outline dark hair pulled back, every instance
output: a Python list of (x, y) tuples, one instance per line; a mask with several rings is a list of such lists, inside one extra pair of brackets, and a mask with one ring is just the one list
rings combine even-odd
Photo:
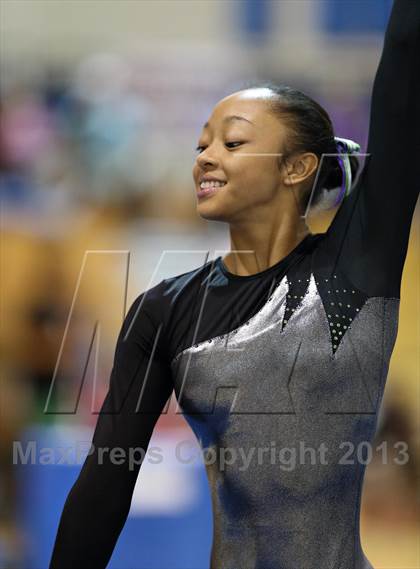
[[(277, 96), (266, 100), (271, 112), (282, 120), (286, 125), (289, 131), (289, 135), (283, 155), (283, 159), (287, 159), (291, 155), (297, 152), (312, 152), (318, 157), (320, 165), (312, 195), (311, 206), (319, 204), (324, 196), (325, 191), (329, 191), (342, 187), (344, 176), (342, 166), (338, 157), (324, 156), (330, 154), (336, 154), (340, 152), (348, 152), (351, 172), (351, 179), (354, 180), (360, 168), (360, 163), (358, 157), (351, 154), (351, 149), (345, 150), (337, 148), (337, 143), (332, 122), (326, 110), (312, 98), (299, 90), (283, 84), (278, 85), (268, 82), (246, 87), (247, 89), (260, 88), (267, 88)], [(309, 199), (311, 191), (305, 196)]]

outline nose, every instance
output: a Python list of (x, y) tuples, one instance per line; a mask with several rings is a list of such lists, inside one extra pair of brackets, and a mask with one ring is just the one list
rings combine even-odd
[(199, 167), (203, 169), (214, 168), (218, 166), (218, 161), (214, 151), (209, 151), (209, 147), (208, 147), (200, 153), (197, 157), (197, 163)]

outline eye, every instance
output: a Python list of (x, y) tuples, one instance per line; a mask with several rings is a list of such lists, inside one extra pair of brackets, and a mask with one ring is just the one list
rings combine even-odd
[[(244, 144), (244, 142), (242, 141), (234, 141), (230, 142), (226, 142), (225, 145), (227, 148), (232, 149)], [(208, 146), (202, 145), (198, 145), (195, 149), (196, 152), (200, 153), (204, 151), (207, 147)]]
[(245, 142), (239, 141), (235, 141), (231, 142), (226, 142), (225, 145), (228, 148), (235, 148), (244, 143)]

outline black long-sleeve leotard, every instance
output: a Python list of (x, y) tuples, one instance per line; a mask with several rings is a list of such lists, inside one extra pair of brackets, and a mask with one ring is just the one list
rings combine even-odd
[[(210, 564), (212, 569), (323, 568), (359, 569), (371, 567), (362, 550), (359, 535), (359, 514), (364, 465), (342, 466), (337, 444), (350, 440), (354, 445), (373, 438), (389, 362), (397, 332), (400, 286), (414, 209), (420, 188), (417, 166), (420, 156), (420, 1), (395, 0), (386, 32), (383, 51), (373, 86), (367, 159), (354, 191), (343, 201), (327, 232), (308, 236), (280, 262), (256, 275), (238, 276), (228, 272), (220, 256), (187, 273), (167, 279), (136, 297), (126, 317), (117, 342), (109, 389), (93, 437), (94, 447), (148, 447), (153, 428), (173, 389), (192, 429), (205, 447), (268, 445), (273, 439), (280, 446), (326, 443), (332, 449), (328, 466), (300, 464), (290, 473), (274, 465), (255, 466), (243, 472), (233, 465), (221, 472), (214, 466), (207, 466), (213, 503), (214, 537)], [(139, 468), (130, 469), (128, 463), (112, 464), (109, 459), (99, 465), (96, 451), (88, 456), (64, 505), (49, 569), (82, 567), (105, 568), (125, 522)], [(236, 398), (231, 394), (232, 385), (239, 389)]]

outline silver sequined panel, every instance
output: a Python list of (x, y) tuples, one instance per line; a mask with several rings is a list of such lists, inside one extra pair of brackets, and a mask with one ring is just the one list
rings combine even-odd
[[(246, 323), (230, 333), (198, 344), (181, 352), (172, 362), (176, 396), (186, 418), (206, 452), (210, 452), (218, 459), (206, 463), (213, 504), (214, 534), (211, 564), (212, 569), (364, 569), (370, 567), (361, 549), (359, 533), (360, 492), (365, 466), (355, 454), (372, 440), (398, 324), (399, 300), (375, 297), (367, 300), (347, 330), (337, 350), (333, 352), (328, 320), (312, 274), (307, 293), (282, 330), (288, 285), (285, 276), (263, 308)], [(220, 460), (224, 452), (232, 458), (229, 462)]]

